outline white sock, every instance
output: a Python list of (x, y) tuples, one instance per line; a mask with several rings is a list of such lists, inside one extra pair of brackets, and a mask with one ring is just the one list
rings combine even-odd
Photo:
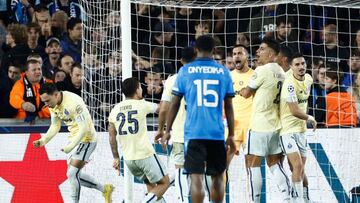
[(104, 192), (104, 186), (96, 181), (94, 178), (89, 175), (82, 172), (80, 172), (80, 181), (81, 185), (89, 188), (94, 188), (102, 192)]
[(188, 203), (189, 201), (189, 189), (188, 176), (187, 174), (183, 174), (183, 168), (178, 168), (177, 170), (176, 168), (175, 183), (175, 187), (177, 192), (178, 198), (178, 202)]
[(262, 184), (262, 178), (261, 171), (260, 167), (249, 167), (251, 168), (247, 168), (248, 178), (248, 185), (250, 193), (250, 200), (255, 203), (260, 203), (261, 192)]
[(308, 187), (303, 187), (303, 195), (304, 203), (310, 203), (311, 202), (309, 196)]
[(142, 201), (142, 203), (153, 203), (157, 202), (157, 196), (153, 193), (147, 193)]
[(211, 194), (210, 194), (211, 192), (212, 180), (211, 176), (207, 175), (205, 175), (204, 179), (205, 179), (204, 183), (205, 193), (204, 203), (211, 202)]
[(293, 199), (295, 203), (303, 203), (303, 196), (302, 198), (303, 192), (303, 182), (301, 181), (299, 182), (293, 182), (294, 188), (293, 188), (294, 190), (293, 195)]
[(78, 203), (80, 198), (80, 193), (81, 185), (79, 177), (80, 169), (77, 168), (71, 165), (69, 165), (67, 172), (67, 176), (71, 186), (71, 198), (73, 202), (74, 203)]
[(280, 163), (278, 163), (270, 167), (270, 170), (277, 185), (279, 189), (280, 193), (281, 196), (280, 196), (283, 201), (289, 201), (291, 198), (290, 194), (291, 188), (290, 182), (288, 177), (285, 172)]

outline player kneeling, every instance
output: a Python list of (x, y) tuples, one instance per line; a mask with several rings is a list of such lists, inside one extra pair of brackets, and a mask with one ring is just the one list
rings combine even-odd
[(120, 170), (120, 160), (118, 152), (116, 137), (117, 135), (123, 152), (123, 157), (127, 166), (132, 174), (138, 178), (144, 181), (147, 187), (148, 193), (145, 197), (142, 202), (145, 203), (160, 202), (164, 201), (162, 197), (169, 186), (170, 182), (165, 168), (157, 156), (147, 133), (146, 114), (157, 112), (157, 105), (153, 103), (142, 100), (142, 89), (139, 81), (135, 78), (128, 78), (123, 83), (123, 92), (127, 100), (121, 102), (114, 107), (111, 112), (109, 118), (109, 125), (110, 143), (114, 159), (113, 165), (116, 170)]

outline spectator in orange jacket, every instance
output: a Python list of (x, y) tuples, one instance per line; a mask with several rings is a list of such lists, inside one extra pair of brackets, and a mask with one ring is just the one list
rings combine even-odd
[(36, 117), (43, 118), (50, 118), (50, 113), (48, 107), (44, 107), (44, 103), (41, 102), (39, 93), (40, 85), (46, 82), (52, 82), (51, 80), (47, 80), (43, 77), (40, 63), (36, 60), (31, 59), (27, 61), (25, 74), (22, 74), (20, 79), (14, 85), (11, 91), (10, 96), (10, 103), (14, 108), (18, 109), (18, 114), (17, 112), (16, 118), (23, 119), (27, 122), (33, 122)]
[(323, 102), (318, 103), (325, 106), (319, 106), (321, 105), (316, 106), (325, 110), (324, 113), (326, 113), (325, 120), (325, 125), (328, 127), (352, 127), (350, 126), (356, 127), (357, 122), (357, 118), (356, 105), (353, 96), (346, 91), (346, 89), (340, 86), (342, 79), (340, 73), (333, 70), (335, 69), (331, 69), (326, 72), (325, 81), (325, 87), (327, 91), (326, 99), (325, 97)]

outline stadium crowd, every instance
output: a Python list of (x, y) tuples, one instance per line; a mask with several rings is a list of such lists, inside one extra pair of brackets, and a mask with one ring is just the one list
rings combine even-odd
[[(132, 4), (132, 21), (133, 75), (139, 78), (144, 90), (143, 95), (146, 100), (159, 103), (163, 90), (163, 82), (168, 76), (177, 72), (180, 67), (181, 50), (185, 47), (194, 46), (195, 41), (200, 35), (211, 34), (216, 40), (216, 47), (213, 58), (230, 69), (234, 69), (231, 51), (236, 44), (241, 44), (247, 47), (250, 55), (249, 64), (252, 69), (256, 68), (256, 52), (262, 39), (268, 37), (275, 39), (282, 45), (277, 61), (285, 71), (289, 70), (289, 63), (292, 53), (300, 52), (306, 56), (308, 73), (312, 75), (314, 82), (309, 100), (309, 113), (315, 117), (318, 122), (328, 127), (335, 126), (356, 126), (360, 119), (360, 13), (359, 9), (353, 9), (287, 4), (252, 8), (206, 9), (176, 8), (160, 7), (138, 4)], [(95, 106), (100, 114), (109, 114), (111, 107), (121, 100), (121, 36), (119, 8), (112, 8), (114, 11), (104, 11), (104, 15), (99, 15), (94, 23), (86, 19), (87, 8), (82, 8), (78, 0), (13, 0), (11, 1), (0, 1), (0, 42), (2, 46), (0, 50), (0, 92), (1, 96), (0, 117), (24, 119), (28, 122), (33, 122), (36, 117), (49, 118), (49, 111), (40, 100), (38, 90), (41, 84), (47, 81), (54, 81), (60, 90), (67, 90), (82, 95), (82, 84), (83, 77), (91, 78), (93, 90), (99, 98)], [(97, 26), (90, 27), (91, 23)]]

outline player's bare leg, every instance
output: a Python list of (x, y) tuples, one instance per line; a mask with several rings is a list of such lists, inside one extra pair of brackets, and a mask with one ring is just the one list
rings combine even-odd
[(192, 202), (195, 203), (203, 203), (204, 198), (205, 194), (204, 188), (203, 186), (203, 182), (204, 174), (192, 174), (190, 175), (191, 179), (191, 190)]
[(224, 198), (224, 173), (218, 175), (212, 176), (212, 180), (211, 193), (211, 201), (215, 203), (222, 203), (222, 202)]
[(166, 175), (159, 181), (155, 184), (150, 183), (146, 183), (146, 188), (147, 186), (148, 193), (145, 197), (142, 202), (145, 203), (152, 203), (162, 199), (163, 195), (166, 191), (168, 189), (170, 182), (169, 177)]
[(70, 159), (70, 163), (68, 166), (67, 176), (71, 185), (72, 189), (72, 193), (71, 195), (73, 202), (79, 202), (80, 196), (81, 186), (83, 186), (96, 189), (102, 192), (104, 197), (105, 197), (106, 203), (110, 203), (111, 201), (111, 195), (113, 190), (113, 186), (109, 184), (107, 185), (103, 185), (99, 183), (89, 175), (86, 174), (81, 172), (81, 170), (84, 166), (86, 162), (81, 160)]
[(283, 156), (280, 152), (279, 154), (269, 155), (266, 160), (267, 160), (267, 164), (269, 167), (274, 180), (278, 187), (280, 191), (281, 198), (283, 202), (290, 202), (291, 200), (290, 191), (291, 193), (291, 187), (290, 182), (283, 168), (281, 161), (283, 157)]
[(303, 203), (303, 182), (304, 169), (302, 159), (299, 153), (297, 152), (293, 153), (287, 154), (288, 159), (291, 164), (292, 168), (292, 180), (294, 188), (294, 191), (293, 198), (296, 203)]

